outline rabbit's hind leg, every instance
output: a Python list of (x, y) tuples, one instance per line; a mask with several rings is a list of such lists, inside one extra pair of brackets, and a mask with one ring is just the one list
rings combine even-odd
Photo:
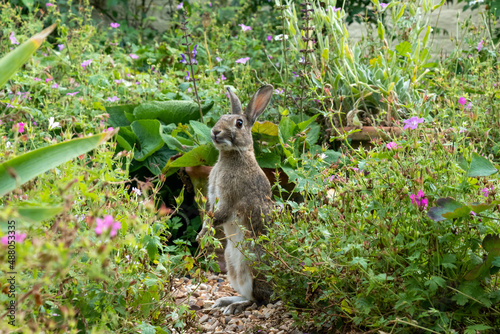
[(212, 307), (224, 307), (223, 315), (231, 315), (235, 314), (242, 313), (245, 309), (253, 304), (253, 302), (249, 300), (244, 297), (238, 296), (233, 296), (229, 297), (223, 297), (218, 299)]

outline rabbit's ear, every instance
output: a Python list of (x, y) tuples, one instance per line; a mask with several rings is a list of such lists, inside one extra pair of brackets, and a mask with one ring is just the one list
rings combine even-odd
[(241, 103), (239, 99), (232, 91), (229, 87), (227, 87), (227, 91), (229, 96), (231, 107), (231, 113), (234, 114), (242, 114), (242, 108)]
[(264, 110), (268, 104), (272, 96), (274, 89), (272, 85), (264, 85), (255, 93), (248, 105), (245, 112), (246, 115), (252, 126), (256, 119)]

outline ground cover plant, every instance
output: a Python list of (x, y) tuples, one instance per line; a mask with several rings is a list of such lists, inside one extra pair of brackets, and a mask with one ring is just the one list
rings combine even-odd
[[(110, 332), (181, 333), (198, 325), (190, 306), (175, 303), (172, 278), (188, 275), (196, 282), (203, 283), (205, 270), (219, 270), (205, 247), (221, 243), (208, 234), (198, 243), (194, 240), (204, 218), (203, 180), (190, 176), (189, 168), (215, 164), (218, 154), (210, 139), (210, 129), (229, 106), (224, 88), (231, 87), (245, 102), (261, 84), (273, 84), (275, 91), (271, 104), (252, 129), (257, 161), (277, 177), (273, 187), (276, 206), (268, 235), (250, 241), (260, 243), (266, 256), (255, 265), (265, 270), (276, 294), (293, 314), (297, 327), (309, 332), (329, 333), (333, 331), (463, 333), (493, 332), (500, 327), (500, 226), (499, 221), (500, 99), (494, 18), (486, 10), (484, 24), (466, 20), (460, 23), (456, 49), (446, 58), (433, 54), (435, 44), (430, 14), (445, 4), (423, 0), (342, 4), (331, 1), (299, 3), (291, 1), (230, 3), (182, 1), (172, 6), (169, 30), (155, 34), (139, 8), (129, 22), (119, 11), (106, 14), (114, 21), (104, 24), (88, 1), (0, 2), (0, 58), (7, 54), (53, 23), (57, 27), (30, 57), (16, 59), (17, 71), (0, 59), (0, 177), (0, 249), (0, 326), (18, 332), (105, 333)], [(63, 159), (53, 159), (52, 149), (96, 139), (89, 148), (80, 145)], [(347, 24), (355, 20), (365, 22), (366, 33), (360, 41), (349, 39)], [(361, 144), (351, 139), (373, 126), (383, 128), (369, 141)], [(40, 168), (21, 180), (21, 162)], [(15, 303), (15, 321), (9, 316)]]

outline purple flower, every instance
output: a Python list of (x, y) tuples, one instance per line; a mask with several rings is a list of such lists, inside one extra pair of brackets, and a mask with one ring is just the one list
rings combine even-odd
[(140, 81), (136, 81), (135, 85), (136, 83), (136, 85), (140, 85)]
[(185, 80), (189, 80), (190, 79), (190, 75), (189, 71), (185, 71), (187, 72), (187, 76), (184, 77)]
[(108, 96), (107, 101), (111, 102), (115, 102), (120, 100), (121, 99), (116, 96), (112, 96), (114, 97), (109, 97)]
[(48, 7), (50, 7), (55, 6), (51, 3), (46, 3), (47, 8)]
[(9, 239), (9, 235), (5, 236), (0, 239), (0, 242), (4, 245), (9, 245), (9, 241), (14, 241), (17, 243), (22, 243), (25, 239), (28, 236), (24, 233), (19, 233), (16, 231), (14, 235), (14, 240), (12, 240), (12, 236), (11, 235)]
[(7, 103), (7, 108), (16, 108), (14, 106), (9, 103)]
[(272, 35), (268, 35), (267, 37), (267, 41), (272, 41)]
[(403, 120), (403, 123), (407, 124), (403, 127), (403, 130), (410, 128), (411, 129), (416, 129), (419, 123), (423, 123), (424, 121), (424, 119), (423, 118), (419, 118), (415, 116), (414, 116), (407, 120)]
[(478, 44), (477, 48), (478, 52), (480, 52), (482, 48), (483, 44), (483, 40), (481, 40)]
[(221, 74), (221, 76), (216, 82), (216, 84), (219, 84), (227, 79), (224, 75), (225, 74)]
[(56, 89), (60, 86), (56, 83), (54, 83), (51, 87), (55, 89)]
[(428, 204), (427, 198), (425, 198), (425, 193), (421, 190), (419, 190), (417, 194), (418, 195), (412, 194), (409, 195), (409, 196), (411, 200), (411, 204), (417, 205), (416, 206), (420, 209), (426, 209)]
[(464, 97), (460, 97), (458, 101), (460, 105), (464, 106), (467, 102), (467, 99)]
[(80, 92), (78, 91), (74, 92), (65, 94), (68, 96), (74, 96)]
[(18, 45), (19, 43), (14, 35), (14, 32), (11, 32), (10, 36), (9, 34), (9, 37), (11, 44)]
[(385, 3), (381, 2), (380, 5), (382, 9), (385, 9), (388, 5), (388, 3)]
[(192, 62), (193, 64), (197, 64), (198, 63), (195, 59), (195, 58), (197, 54), (197, 45), (195, 45), (192, 52)]
[(275, 89), (275, 93), (280, 95), (283, 94), (283, 89), (279, 90), (280, 89)]
[(81, 63), (81, 67), (84, 69), (87, 67), (85, 66), (91, 65), (89, 64), (93, 61), (89, 59), (90, 60), (87, 60)]
[(300, 61), (299, 59), (299, 63), (305, 63), (305, 57), (302, 57)]
[(117, 28), (121, 25), (118, 23), (110, 23), (110, 27), (113, 28)]
[(246, 58), (241, 58), (235, 61), (237, 63), (246, 64), (247, 61), (250, 60), (250, 57), (244, 57)]
[(61, 51), (64, 49), (64, 44), (59, 44), (57, 45), (60, 52)]
[(134, 54), (129, 54), (129, 56), (133, 59), (137, 59), (140, 57), (138, 55)]
[(461, 127), (459, 131), (459, 133), (462, 133), (467, 131), (467, 129), (463, 127)]
[(112, 230), (110, 232), (110, 236), (112, 237), (116, 236), (118, 230), (121, 229), (121, 223), (119, 222), (115, 222), (112, 216), (111, 215), (107, 215), (104, 219), (96, 218), (96, 223), (95, 234), (100, 235), (108, 230)]
[(183, 2), (181, 2), (177, 7), (177, 9), (183, 9)]
[(186, 59), (184, 54), (181, 53), (182, 59), (180, 62), (181, 63), (186, 63)]
[(216, 59), (217, 62), (221, 62), (223, 59), (217, 56)]
[(299, 77), (299, 75), (295, 72), (291, 72), (294, 74), (293, 77)]
[(243, 24), (239, 24), (239, 25), (245, 33), (245, 31), (248, 31), (253, 29), (249, 26), (247, 26)]
[(397, 148), (397, 144), (394, 142), (389, 142), (391, 143), (387, 143), (386, 146), (389, 150), (392, 150)]

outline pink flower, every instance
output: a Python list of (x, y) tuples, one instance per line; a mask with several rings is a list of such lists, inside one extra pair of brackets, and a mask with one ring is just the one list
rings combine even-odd
[(115, 102), (120, 100), (121, 99), (116, 96), (112, 96), (114, 97), (109, 97), (108, 96), (107, 101), (111, 102)]
[(245, 33), (245, 31), (248, 31), (253, 29), (249, 26), (247, 26), (243, 24), (239, 24), (239, 25)]
[(91, 60), (85, 60), (87, 61), (83, 61), (81, 64), (81, 66), (84, 70), (86, 67), (86, 66), (91, 65), (89, 64), (93, 61)]
[(246, 58), (241, 58), (235, 61), (237, 63), (246, 64), (247, 61), (250, 60), (250, 57), (244, 57)]
[(108, 215), (103, 219), (98, 218), (96, 219), (96, 223), (95, 234), (100, 235), (108, 230), (112, 230), (110, 232), (110, 236), (112, 237), (116, 236), (118, 230), (121, 229), (121, 223), (119, 222), (115, 222), (112, 216)]
[(65, 94), (68, 96), (74, 96), (80, 92), (78, 91), (74, 92)]
[(478, 52), (480, 52), (482, 48), (483, 44), (483, 40), (481, 40), (478, 44), (477, 48)]
[(22, 243), (25, 239), (28, 236), (24, 233), (18, 233), (16, 230), (14, 237), (14, 239), (12, 235), (8, 235), (1, 238), (0, 241), (3, 245), (9, 245), (9, 241), (14, 241), (17, 243)]
[(428, 201), (426, 197), (425, 199), (425, 193), (421, 190), (419, 190), (417, 194), (418, 195), (412, 194), (409, 195), (409, 196), (411, 200), (411, 204), (417, 205), (416, 206), (420, 209), (426, 209), (428, 205)]
[(118, 79), (113, 81), (118, 84), (119, 84), (123, 82), (123, 80), (122, 79)]
[(108, 127), (106, 131), (109, 132), (113, 131), (115, 129), (112, 127)]
[(183, 9), (183, 2), (181, 2), (177, 7), (177, 9)]
[(129, 54), (129, 56), (133, 59), (137, 59), (140, 57), (138, 55), (134, 54)]
[(25, 130), (24, 125), (25, 127), (25, 123), (21, 122), (20, 123), (16, 123), (18, 124), (14, 127), (18, 130), (19, 133), (23, 133)]
[(217, 62), (221, 62), (223, 59), (217, 56), (216, 59)]
[(463, 106), (467, 103), (467, 99), (464, 97), (460, 97), (458, 101), (459, 104)]
[(272, 41), (272, 35), (268, 35), (267, 37), (267, 41)]
[(11, 32), (10, 36), (9, 34), (9, 37), (11, 44), (18, 45), (19, 43), (14, 35), (14, 32)]
[(64, 44), (59, 44), (57, 45), (60, 52), (61, 51), (64, 49)]
[(380, 5), (382, 9), (385, 9), (388, 5), (388, 3), (382, 3), (381, 1)]
[(51, 87), (55, 89), (56, 89), (60, 86), (56, 83), (54, 83)]
[(219, 78), (216, 82), (216, 84), (219, 84), (227, 79), (223, 74), (221, 74), (221, 78)]
[(423, 123), (424, 121), (424, 119), (423, 118), (419, 118), (415, 116), (414, 116), (407, 120), (403, 120), (403, 123), (407, 124), (403, 127), (403, 130), (410, 128), (411, 129), (416, 129), (419, 123)]
[(394, 142), (389, 142), (391, 143), (387, 143), (386, 146), (389, 150), (392, 150), (397, 148), (397, 144)]
[(483, 192), (484, 197), (488, 197), (490, 192), (490, 191), (494, 190), (494, 186), (490, 187), (492, 188), (488, 188), (486, 187), (481, 190), (482, 194)]
[(51, 3), (46, 3), (47, 8), (48, 7), (50, 7), (55, 6)]
[(36, 82), (42, 80), (36, 77), (34, 77), (34, 81)]
[(121, 25), (118, 23), (110, 23), (110, 27), (113, 28), (117, 28)]
[(45, 78), (45, 83), (47, 83), (53, 80), (53, 78), (47, 78), (46, 80)]
[(280, 89), (275, 89), (275, 93), (280, 95), (283, 94), (284, 90), (283, 92), (283, 89), (279, 90)]

